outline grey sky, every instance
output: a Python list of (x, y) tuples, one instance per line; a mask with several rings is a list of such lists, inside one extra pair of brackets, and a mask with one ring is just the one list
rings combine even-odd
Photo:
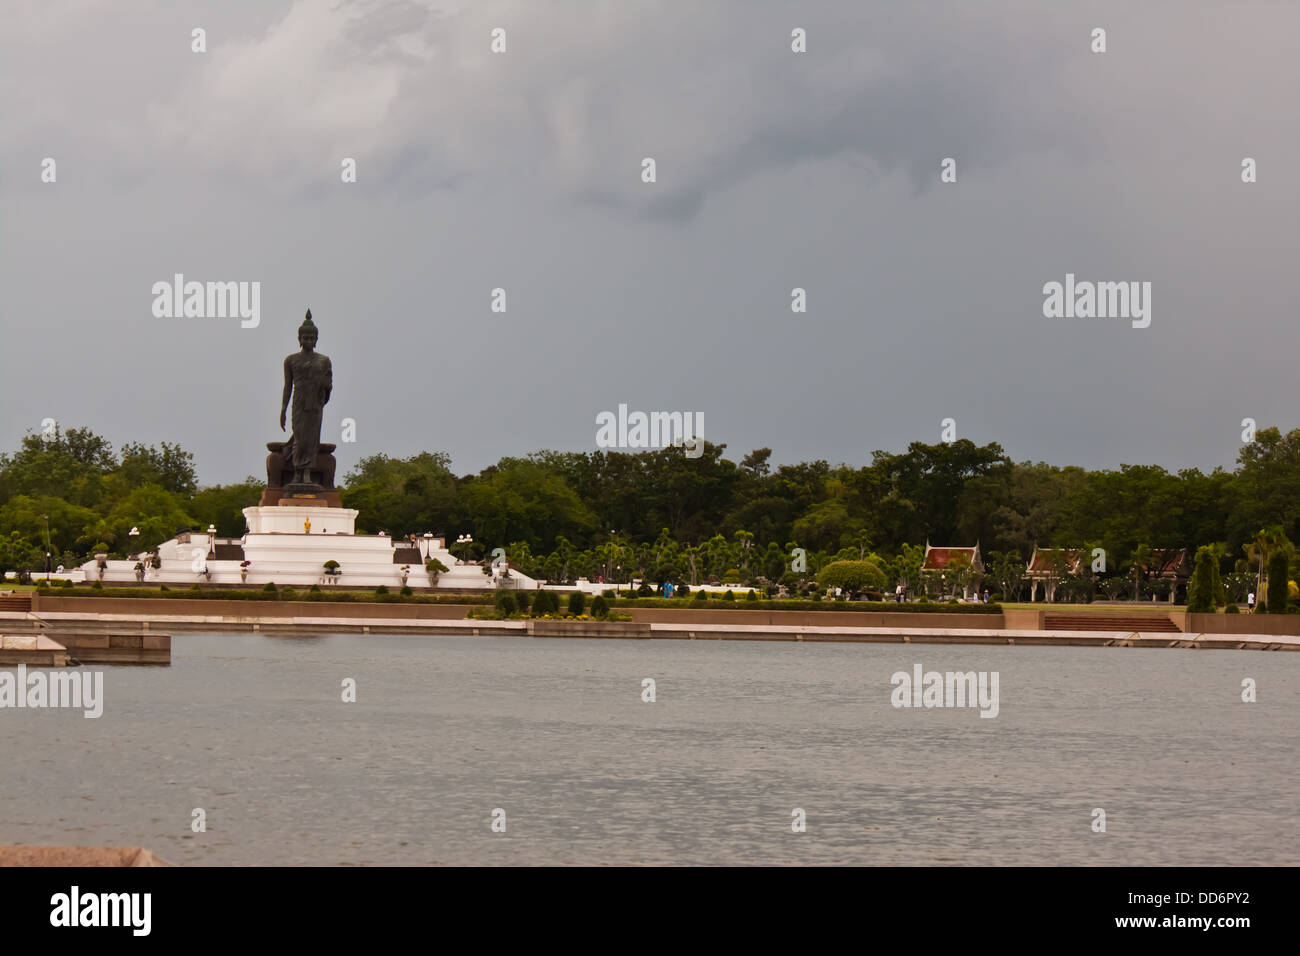
[[(776, 460), (867, 461), (871, 450), (939, 440), (941, 418), (956, 418), (959, 437), (1002, 442), (1012, 457), (1100, 467), (1129, 462), (1209, 468), (1234, 461), (1243, 419), (1296, 427), (1296, 248), (1300, 7), (1282, 3), (558, 2), (33, 2), (7, 6), (0, 42), (0, 448), (48, 418), (93, 428), (115, 442), (177, 440), (194, 453), (205, 483), (261, 473), (265, 442), (277, 438), (281, 362), (309, 305), (336, 373), (323, 439), (337, 441), (341, 418), (356, 418), (358, 443), (339, 447), (341, 473), (363, 454), (447, 450), (460, 474), (543, 447), (594, 451), (597, 413), (609, 409), (702, 411), (708, 440), (726, 442), (732, 459), (766, 444)], [(1044, 319), (1042, 285), (1070, 272), (1082, 279), (1152, 281), (1153, 323)], [(188, 279), (261, 281), (261, 327), (241, 330), (238, 319), (154, 318), (150, 286), (179, 272)], [(939, 184), (939, 162), (956, 157), (958, 183)], [(807, 288), (809, 312), (791, 314), (790, 289)], [(507, 29), (508, 53), (489, 52), (490, 29)], [(342, 157), (357, 158), (358, 183), (340, 182)], [(191, 28), (206, 28), (208, 53), (190, 53)], [(808, 30), (808, 53), (790, 52), (791, 28)], [(1089, 52), (1094, 26), (1107, 28), (1108, 53)], [(491, 288), (507, 289), (508, 312), (489, 311)], [(1241, 183), (1240, 161), (1258, 160), (1259, 182)], [(657, 159), (658, 183), (640, 182), (644, 156)], [(39, 181), (45, 156), (57, 160), (57, 184)]]

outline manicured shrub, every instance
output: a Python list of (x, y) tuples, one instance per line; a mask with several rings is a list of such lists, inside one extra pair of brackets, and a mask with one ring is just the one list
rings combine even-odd
[(274, 582), (267, 582), (263, 589), (264, 592), (273, 593), (277, 592), (277, 588)]
[(103, 590), (103, 585), (101, 581), (97, 580), (93, 583), (92, 588), (96, 590)]
[(376, 595), (385, 595), (389, 593), (388, 588), (384, 585), (380, 585), (373, 590)]
[(521, 590), (514, 593), (517, 609), (521, 614), (527, 614), (532, 598), (530, 591)]
[(497, 616), (502, 617), (508, 617), (516, 613), (517, 605), (514, 595), (510, 592), (505, 590), (500, 590), (495, 593), (494, 605)]
[(729, 589), (723, 593), (722, 600), (734, 602), (736, 598), (733, 590)]
[(655, 589), (647, 582), (643, 581), (637, 589), (635, 593), (639, 596), (653, 596), (655, 593)]
[(608, 603), (603, 595), (594, 597), (591, 606), (591, 616), (598, 618), (606, 618), (609, 613), (609, 608)]
[(310, 586), (309, 592), (318, 594), (323, 592), (318, 584), (314, 584)]
[(1240, 610), (1239, 606), (1235, 603), (1229, 603), (1225, 609), (1225, 614), (1240, 614)]
[(685, 584), (680, 584), (674, 591), (674, 597), (679, 598), (685, 598), (689, 596), (691, 592), (691, 590), (689, 586)]
[(727, 584), (736, 584), (741, 582), (741, 575), (739, 569), (728, 569), (723, 575), (720, 583)]
[(868, 559), (857, 561), (839, 561), (831, 562), (822, 567), (817, 577), (817, 584), (823, 588), (839, 587), (848, 592), (856, 592), (866, 590), (882, 590), (886, 584), (886, 574), (876, 561)]
[(61, 582), (60, 587), (63, 588), (70, 588), (75, 587), (73, 583), (70, 579), (66, 579)]
[(414, 593), (413, 589), (409, 586), (404, 585), (400, 590), (400, 594), (403, 596), (412, 596)]
[(758, 602), (759, 599), (757, 590), (750, 589), (747, 593), (745, 600), (749, 602)]
[(636, 599), (638, 596), (638, 592), (634, 590), (618, 591), (618, 597), (630, 599)]
[(586, 603), (586, 595), (581, 591), (575, 591), (568, 596), (568, 613), (575, 616), (584, 614)]
[(1189, 613), (1214, 613), (1216, 609), (1216, 596), (1214, 592), (1214, 566), (1216, 559), (1210, 548), (1202, 546), (1197, 552), (1193, 574), (1188, 587), (1188, 598), (1187, 609)]
[[(287, 586), (281, 590), (280, 595), (282, 599), (290, 600), (296, 598), (296, 592), (294, 588)], [(197, 584), (192, 590), (199, 590)]]

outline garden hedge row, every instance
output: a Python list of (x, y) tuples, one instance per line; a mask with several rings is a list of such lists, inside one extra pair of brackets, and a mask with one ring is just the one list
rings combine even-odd
[[(83, 586), (69, 588), (55, 587), (37, 589), (37, 593), (51, 597), (196, 599), (204, 600), (265, 601), (280, 601), (284, 587), (274, 592), (262, 590), (170, 589), (164, 591), (154, 588), (106, 587), (99, 589)], [(474, 605), (491, 604), (493, 593), (429, 595), (425, 594), (403, 595), (399, 593), (377, 594), (373, 591), (314, 591), (292, 588), (291, 600), (337, 603), (467, 604)]]

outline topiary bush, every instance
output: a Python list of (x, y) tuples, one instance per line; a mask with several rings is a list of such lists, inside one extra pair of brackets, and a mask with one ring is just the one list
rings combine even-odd
[(268, 581), (262, 590), (268, 593), (277, 593), (277, 588), (274, 582)]
[(516, 613), (517, 607), (517, 603), (514, 596), (511, 592), (504, 590), (498, 590), (495, 596), (494, 603), (495, 610), (498, 617), (508, 617)]
[(723, 593), (722, 600), (734, 602), (736, 599), (734, 592), (730, 588)]
[(822, 567), (817, 577), (817, 584), (822, 588), (840, 587), (843, 591), (852, 593), (867, 590), (882, 590), (886, 584), (886, 574), (876, 561), (868, 559), (856, 561), (839, 561), (831, 562)]
[(518, 611), (522, 614), (527, 614), (532, 598), (530, 592), (523, 590), (515, 592), (515, 598)]
[(568, 613), (575, 616), (583, 615), (586, 605), (586, 595), (581, 591), (575, 591), (568, 596)]
[(746, 601), (751, 602), (758, 602), (759, 599), (757, 591), (751, 589), (747, 592)]
[(409, 586), (404, 585), (400, 590), (400, 594), (404, 596), (410, 596), (414, 594), (413, 589)]
[(1238, 605), (1234, 603), (1229, 603), (1225, 609), (1225, 614), (1240, 614), (1240, 609)]
[(548, 614), (555, 614), (559, 612), (559, 601), (556, 592), (544, 589), (538, 591), (532, 601), (532, 613), (535, 618)]
[(387, 595), (389, 592), (388, 588), (384, 585), (378, 585), (374, 590), (374, 594), (379, 595)]
[(609, 606), (604, 596), (596, 596), (591, 603), (591, 616), (598, 618), (606, 618), (609, 613)]
[(1214, 564), (1216, 560), (1210, 548), (1202, 546), (1197, 552), (1193, 574), (1188, 587), (1188, 595), (1187, 612), (1192, 613), (1214, 613), (1216, 609), (1216, 597), (1214, 593)]

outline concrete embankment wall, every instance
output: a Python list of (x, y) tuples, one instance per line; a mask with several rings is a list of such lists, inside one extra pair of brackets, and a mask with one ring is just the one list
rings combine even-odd
[(1277, 615), (1257, 614), (1241, 614), (1231, 615), (1220, 613), (1184, 614), (1186, 621), (1184, 630), (1189, 632), (1238, 635), (1249, 634), (1282, 635), (1300, 635), (1300, 614)]
[(40, 595), (33, 597), (32, 611), (37, 614), (53, 613), (126, 615), (140, 617), (169, 616), (223, 617), (235, 622), (250, 619), (307, 618), (311, 617), (369, 619), (380, 617), (402, 620), (462, 620), (471, 605), (284, 601), (261, 601), (204, 599), (61, 597)]
[(815, 625), (853, 627), (882, 627), (948, 629), (974, 628), (981, 629), (999, 629), (1007, 626), (1003, 614), (967, 614), (852, 611), (826, 611), (739, 609), (734, 610), (619, 606), (617, 612), (630, 614), (633, 621), (638, 623), (772, 625), (803, 627)]
[[(1183, 634), (1147, 634), (1140, 624), (1128, 622), (1110, 632), (1044, 629), (1044, 616), (1057, 612), (1047, 609), (1008, 609), (996, 614), (792, 610), (619, 607), (631, 616), (631, 622), (565, 622), (466, 620), (471, 605), (141, 598), (37, 596), (33, 599), (33, 614), (57, 629), (112, 628), (131, 621), (147, 635), (151, 629), (166, 633), (244, 631), (277, 634), (346, 633), (512, 635), (685, 639), (927, 642), (950, 643), (1066, 644), (1122, 646), (1245, 646), (1273, 649), (1300, 649), (1300, 615), (1189, 615), (1179, 610), (1175, 619)], [(163, 647), (112, 647), (88, 646), (79, 650), (103, 654), (162, 651)], [(13, 614), (15, 631), (38, 627), (27, 615)], [(1167, 615), (1149, 614), (1153, 622)]]

